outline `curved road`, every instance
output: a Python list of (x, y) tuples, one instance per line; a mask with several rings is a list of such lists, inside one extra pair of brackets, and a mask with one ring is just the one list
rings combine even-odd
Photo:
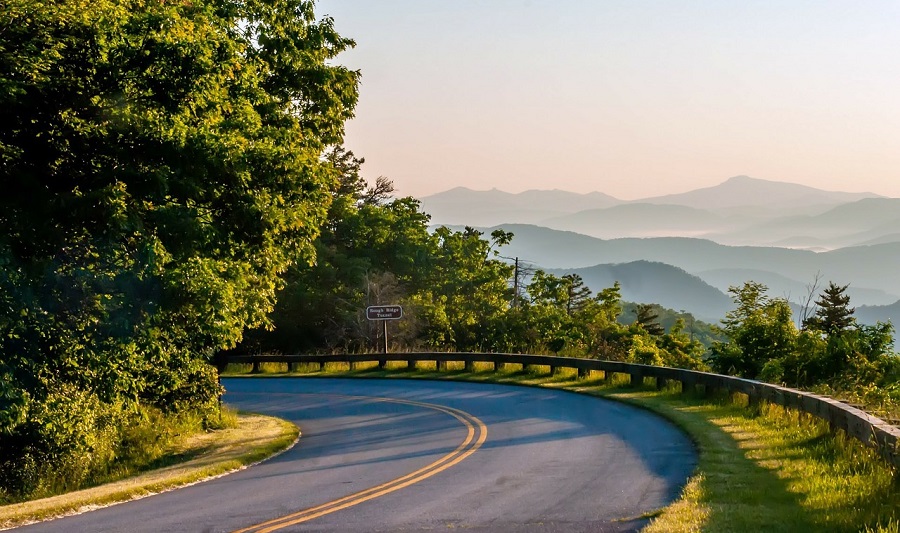
[(667, 422), (640, 409), (587, 396), (543, 389), (458, 382), (393, 380), (267, 378), (225, 380), (227, 402), (241, 409), (279, 416), (296, 422), (304, 433), (298, 445), (274, 459), (234, 474), (163, 494), (79, 515), (25, 527), (20, 531), (255, 531), (422, 531), (460, 528), (469, 531), (634, 531), (647, 522), (639, 516), (664, 506), (674, 499), (697, 462), (693, 446), (683, 433)]

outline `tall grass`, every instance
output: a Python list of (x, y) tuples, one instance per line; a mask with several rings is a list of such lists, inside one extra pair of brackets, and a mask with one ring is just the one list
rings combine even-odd
[(201, 413), (190, 411), (175, 413), (164, 413), (152, 407), (143, 406), (127, 411), (116, 405), (105, 405), (94, 420), (95, 427), (88, 428), (79, 435), (90, 440), (83, 446), (73, 447), (77, 452), (51, 455), (51, 461), (28, 460), (34, 456), (27, 454), (23, 464), (16, 465), (21, 482), (0, 487), (0, 505), (15, 503), (57, 495), (122, 479), (138, 473), (168, 465), (185, 459), (178, 452), (179, 444), (194, 435), (207, 431), (236, 426), (237, 413), (225, 405), (213, 412)]

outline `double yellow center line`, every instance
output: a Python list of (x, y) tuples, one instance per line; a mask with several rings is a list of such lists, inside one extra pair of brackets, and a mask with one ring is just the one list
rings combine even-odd
[(467, 435), (463, 442), (452, 451), (434, 462), (408, 474), (374, 487), (313, 507), (264, 522), (237, 531), (234, 533), (267, 533), (304, 522), (344, 509), (348, 508), (406, 487), (435, 475), (453, 466), (467, 458), (480, 448), (487, 438), (487, 426), (476, 417), (461, 410), (439, 405), (408, 400), (351, 396), (340, 396), (340, 398), (401, 404), (430, 409), (445, 413), (459, 420), (467, 429)]

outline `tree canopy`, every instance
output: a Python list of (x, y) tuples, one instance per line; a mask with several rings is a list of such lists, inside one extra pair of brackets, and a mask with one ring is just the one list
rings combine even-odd
[(316, 21), (311, 0), (193, 0), (187, 3), (152, 0), (8, 0), (0, 12), (0, 176), (6, 188), (0, 198), (0, 383), (0, 432), (6, 457), (43, 453), (8, 447), (19, 437), (46, 445), (69, 437), (37, 434), (43, 417), (61, 417), (51, 398), (56, 391), (73, 388), (105, 405), (145, 403), (169, 410), (212, 404), (219, 393), (214, 374), (203, 361), (217, 350), (235, 346), (246, 327), (267, 325), (283, 272), (291, 265), (315, 260), (314, 244), (338, 180), (334, 165), (321, 158), (325, 148), (341, 143), (344, 121), (351, 117), (357, 98), (358, 74), (329, 61), (354, 43), (337, 34), (330, 19)]

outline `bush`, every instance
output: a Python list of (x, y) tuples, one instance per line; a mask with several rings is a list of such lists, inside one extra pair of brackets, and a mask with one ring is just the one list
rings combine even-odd
[(32, 402), (27, 421), (0, 434), (0, 503), (11, 503), (58, 494), (126, 477), (147, 469), (166, 457), (179, 440), (207, 429), (236, 426), (236, 415), (232, 410), (219, 408), (216, 402), (202, 408), (167, 412), (152, 406), (102, 403), (98, 397), (70, 385), (61, 385), (42, 402)]
[(0, 440), (0, 451), (5, 459), (0, 467), (0, 477), (3, 481), (4, 499), (17, 499), (27, 497), (38, 497), (67, 491), (82, 486), (98, 469), (102, 469), (115, 458), (117, 435), (123, 419), (121, 406), (102, 403), (95, 395), (68, 384), (56, 384), (44, 400), (31, 402), (26, 422), (3, 434)]

